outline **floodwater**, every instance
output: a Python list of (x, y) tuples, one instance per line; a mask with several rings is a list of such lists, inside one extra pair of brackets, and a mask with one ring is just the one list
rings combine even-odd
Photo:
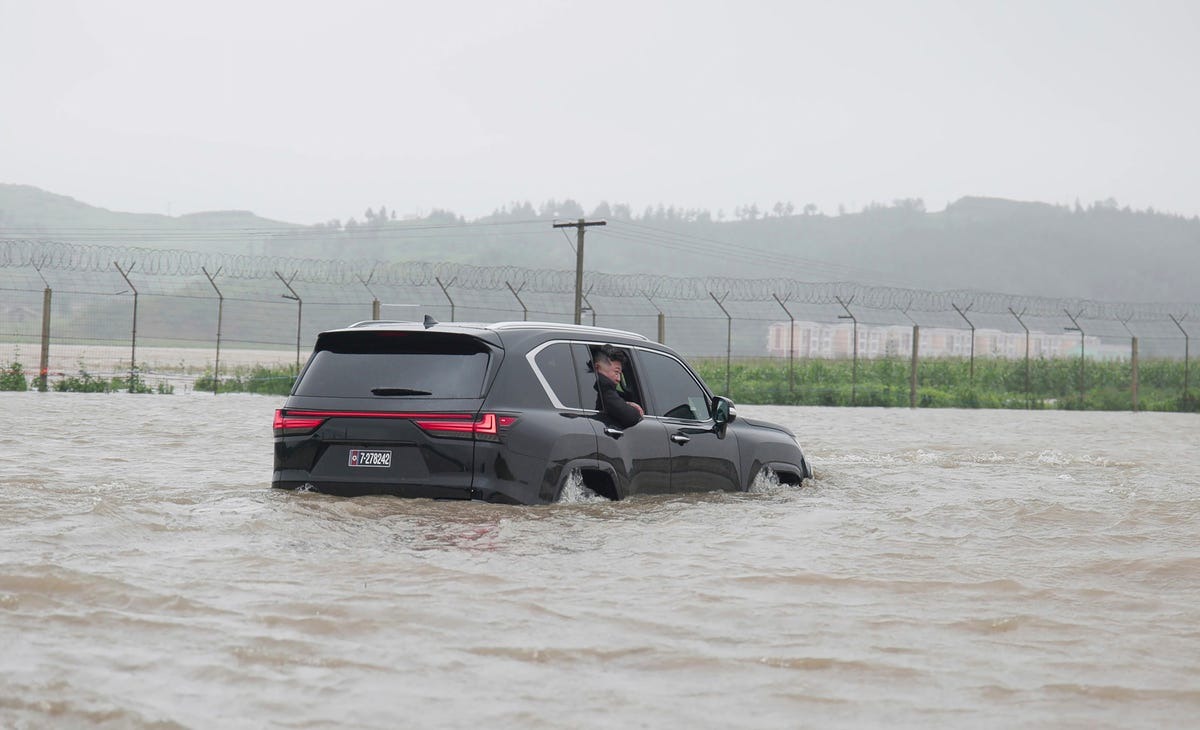
[(785, 423), (797, 432), (818, 474), (803, 489), (764, 486), (760, 492), (518, 507), (373, 498), (347, 499), (270, 490), (271, 418), (281, 399), (251, 396), (0, 393), (0, 728), (330, 728), (467, 727), (575, 728), (983, 727), (1130, 728), (1195, 727), (1200, 710), (1200, 427), (1195, 415), (743, 407), (741, 413)]

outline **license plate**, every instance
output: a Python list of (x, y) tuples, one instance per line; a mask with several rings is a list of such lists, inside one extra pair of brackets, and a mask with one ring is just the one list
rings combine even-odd
[(349, 452), (349, 458), (348, 465), (351, 467), (372, 467), (387, 468), (391, 466), (392, 460), (392, 452), (388, 450), (369, 450), (351, 449)]

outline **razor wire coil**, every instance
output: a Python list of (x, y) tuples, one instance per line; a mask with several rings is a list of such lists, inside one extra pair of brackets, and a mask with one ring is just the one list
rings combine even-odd
[[(175, 277), (199, 277), (203, 271), (237, 280), (265, 280), (282, 276), (286, 281), (338, 286), (364, 284), (399, 287), (426, 287), (438, 285), (481, 291), (498, 291), (514, 285), (542, 294), (573, 294), (576, 275), (571, 271), (504, 266), (490, 267), (447, 262), (384, 262), (369, 260), (309, 259), (215, 253), (27, 239), (0, 239), (0, 268), (26, 268), (72, 272), (109, 272), (118, 264), (132, 276)], [(620, 274), (585, 272), (586, 296), (691, 301), (707, 300), (712, 296), (735, 302), (764, 302), (776, 297), (785, 304), (819, 305), (919, 313), (946, 313), (958, 308), (981, 314), (1054, 317), (1070, 312), (1085, 319), (1136, 322), (1177, 318), (1200, 319), (1200, 303), (1132, 303), (1010, 294), (973, 290), (934, 291), (846, 282), (805, 282), (787, 278), (677, 277), (653, 274)]]

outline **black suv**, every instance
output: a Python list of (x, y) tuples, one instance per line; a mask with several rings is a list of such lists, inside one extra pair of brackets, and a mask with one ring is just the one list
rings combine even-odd
[[(424, 323), (370, 321), (319, 334), (313, 353), (274, 420), (274, 488), (306, 489), (348, 496), (370, 494), (528, 504), (555, 502), (573, 472), (595, 493), (616, 500), (633, 495), (748, 489), (763, 470), (770, 470), (781, 483), (798, 485), (812, 473), (793, 434), (784, 427), (737, 417), (731, 400), (715, 395), (673, 350), (631, 332), (551, 323), (439, 324), (428, 318)], [(604, 410), (603, 385), (592, 361), (604, 351), (625, 365), (616, 388), (623, 400), (641, 405), (646, 416), (624, 429)]]

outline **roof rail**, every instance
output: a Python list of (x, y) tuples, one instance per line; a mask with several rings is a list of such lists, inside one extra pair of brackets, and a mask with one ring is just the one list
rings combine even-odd
[[(468, 329), (473, 328), (497, 331), (508, 331), (526, 329), (552, 329), (586, 335), (599, 336), (603, 335), (618, 336), (649, 342), (649, 338), (639, 333), (612, 328), (539, 321), (502, 321), (493, 323), (473, 322), (448, 322), (436, 323), (431, 326), (452, 329)], [(429, 328), (421, 322), (409, 320), (365, 320), (348, 325), (345, 329), (392, 325), (402, 325)]]
[(353, 323), (347, 326), (347, 328), (353, 328), (364, 327), (374, 325), (401, 324), (418, 324), (417, 322), (405, 320), (366, 320)]
[(648, 337), (634, 332), (610, 328), (552, 322), (532, 321), (505, 321), (484, 325), (486, 328), (498, 331), (525, 329), (552, 329), (575, 332), (582, 334), (603, 334), (616, 335), (646, 341), (650, 341)]

